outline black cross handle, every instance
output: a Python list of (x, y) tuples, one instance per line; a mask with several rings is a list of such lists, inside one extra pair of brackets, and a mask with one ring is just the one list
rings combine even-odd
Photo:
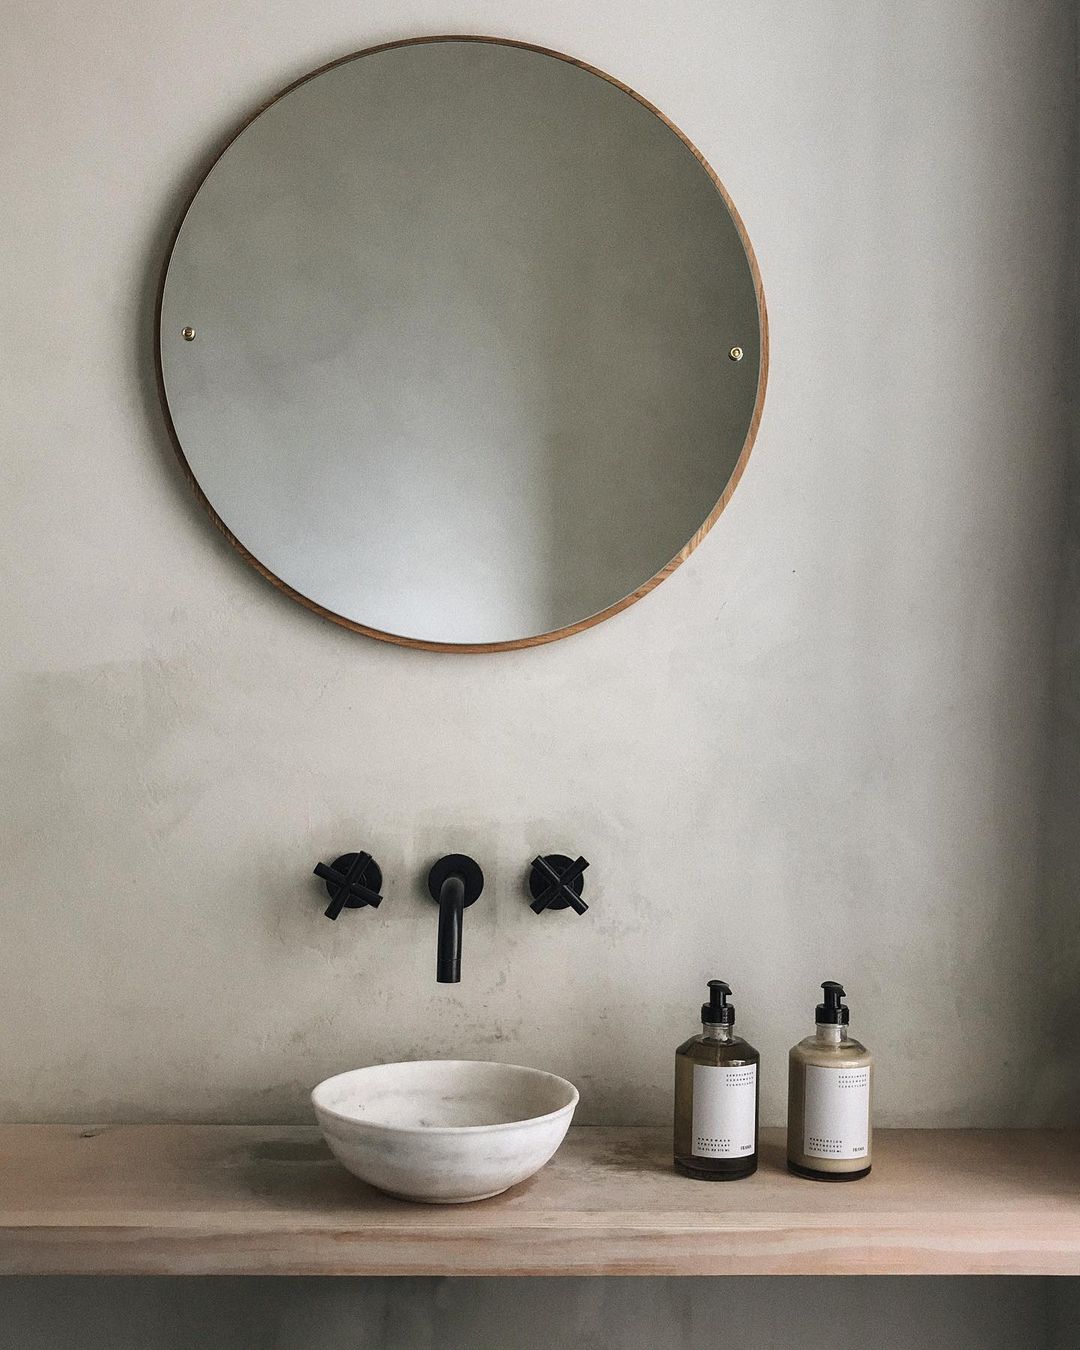
[(324, 880), (331, 902), (324, 912), (327, 919), (336, 920), (343, 908), (378, 907), (381, 903), (382, 872), (378, 865), (368, 852), (342, 854), (330, 866), (320, 862), (314, 869), (314, 874)]
[(583, 873), (589, 864), (584, 857), (578, 857), (575, 861), (564, 855), (551, 854), (539, 856), (533, 860), (529, 877), (529, 889), (533, 899), (531, 909), (538, 914), (547, 909), (573, 908), (578, 915), (584, 914), (590, 908), (581, 898), (584, 886)]

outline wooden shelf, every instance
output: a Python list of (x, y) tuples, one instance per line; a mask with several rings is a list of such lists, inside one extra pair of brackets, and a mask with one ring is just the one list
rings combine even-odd
[(783, 1169), (781, 1132), (764, 1131), (762, 1167), (754, 1178), (720, 1185), (689, 1181), (671, 1171), (667, 1130), (573, 1128), (563, 1148), (539, 1175), (503, 1196), (463, 1207), (420, 1206), (387, 1198), (354, 1180), (333, 1161), (313, 1127), (149, 1125), (80, 1129), (69, 1126), (0, 1126), (0, 1273), (461, 1275), (976, 1274), (1080, 1274), (1080, 1133), (1043, 1131), (881, 1131), (876, 1135), (874, 1172), (856, 1184), (830, 1185), (791, 1178)]

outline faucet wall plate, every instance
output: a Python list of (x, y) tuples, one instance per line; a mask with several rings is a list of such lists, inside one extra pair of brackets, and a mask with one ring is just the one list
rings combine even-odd
[(573, 908), (577, 914), (584, 914), (590, 907), (581, 898), (584, 886), (583, 872), (590, 865), (582, 856), (573, 861), (569, 856), (558, 854), (540, 855), (532, 861), (528, 882), (530, 894), (533, 898), (532, 909), (538, 914), (548, 909), (556, 910)]
[(464, 907), (469, 907), (478, 899), (483, 890), (484, 880), (482, 869), (474, 860), (466, 855), (452, 854), (441, 858), (431, 867), (428, 877), (428, 887), (432, 900), (439, 902), (443, 885), (448, 878), (458, 874), (464, 882)]
[(325, 917), (335, 921), (343, 908), (378, 907), (382, 901), (381, 889), (383, 880), (381, 870), (371, 855), (365, 852), (343, 854), (328, 866), (320, 861), (314, 869), (314, 874), (323, 880), (331, 902), (325, 911)]

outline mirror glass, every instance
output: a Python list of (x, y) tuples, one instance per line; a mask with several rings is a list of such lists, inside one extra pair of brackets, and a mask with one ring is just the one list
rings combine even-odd
[(349, 57), (297, 82), (244, 126), (203, 179), (178, 228), (166, 268), (159, 308), (159, 366), (168, 416), (182, 458), (217, 522), (263, 573), (310, 606), (361, 631), (419, 645), (494, 648), (550, 640), (613, 614), (668, 575), (712, 524), (737, 482), (756, 428), (765, 382), (765, 314), (750, 245), (722, 186), (688, 141), (635, 93), (567, 57), (500, 41), (447, 38), (398, 44)]

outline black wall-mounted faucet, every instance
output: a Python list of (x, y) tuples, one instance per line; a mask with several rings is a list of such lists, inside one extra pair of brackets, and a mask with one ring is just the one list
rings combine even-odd
[(465, 855), (446, 855), (433, 864), (428, 877), (428, 888), (432, 898), (440, 905), (437, 953), (437, 981), (441, 983), (455, 983), (460, 981), (461, 948), (464, 909), (474, 903), (483, 890), (484, 879), (482, 870), (473, 859)]

